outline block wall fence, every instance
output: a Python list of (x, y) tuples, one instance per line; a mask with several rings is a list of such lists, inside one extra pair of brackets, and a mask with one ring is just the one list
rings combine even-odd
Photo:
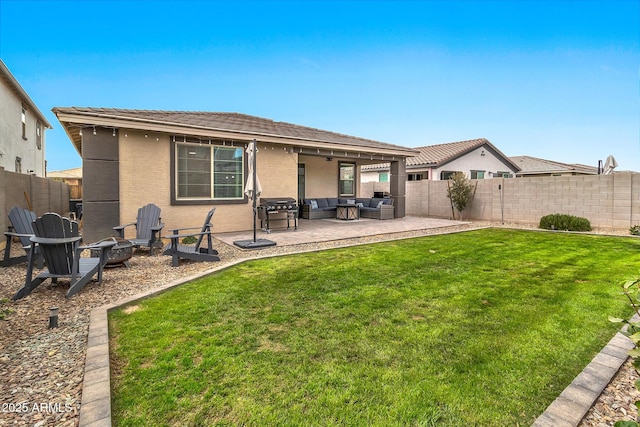
[[(463, 212), (464, 219), (537, 225), (542, 216), (556, 213), (567, 214), (587, 218), (595, 228), (626, 229), (634, 225), (640, 225), (640, 173), (628, 172), (622, 172), (609, 175), (586, 175), (547, 177), (486, 179), (470, 181), (477, 186), (472, 205)], [(447, 181), (412, 181), (406, 183), (406, 215), (445, 218), (453, 218), (450, 200), (446, 197)], [(376, 191), (389, 191), (387, 183), (368, 182), (361, 184), (361, 194), (364, 198)]]
[[(16, 207), (29, 208), (27, 197), (31, 205), (31, 209), (39, 216), (47, 212), (54, 212), (68, 216), (70, 209), (69, 199), (70, 193), (69, 185), (64, 183), (31, 175), (9, 172), (0, 166), (0, 230), (3, 232), (7, 230), (9, 225), (8, 213), (11, 208)], [(4, 249), (6, 240), (2, 233), (0, 241), (0, 250)]]

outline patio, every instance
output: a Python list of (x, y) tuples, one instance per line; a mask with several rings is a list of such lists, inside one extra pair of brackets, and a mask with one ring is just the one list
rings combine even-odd
[[(307, 220), (299, 218), (297, 232), (293, 228), (272, 228), (271, 234), (262, 231), (258, 220), (256, 238), (268, 239), (275, 242), (279, 246), (283, 246), (333, 241), (338, 240), (358, 238), (365, 238), (371, 236), (395, 233), (406, 233), (470, 224), (466, 222), (443, 219), (408, 216), (391, 220), (379, 220), (363, 218), (358, 220), (322, 219)], [(232, 246), (234, 241), (253, 239), (253, 230), (240, 232), (218, 233), (214, 237)]]

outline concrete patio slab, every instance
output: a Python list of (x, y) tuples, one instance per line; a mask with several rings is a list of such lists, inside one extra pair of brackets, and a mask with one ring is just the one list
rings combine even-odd
[[(274, 229), (269, 233), (262, 231), (258, 220), (256, 238), (270, 239), (280, 246), (329, 241), (377, 235), (391, 233), (407, 232), (468, 224), (468, 222), (441, 219), (408, 216), (391, 220), (362, 219), (356, 220), (316, 219), (312, 220), (298, 219), (298, 228), (295, 232), (293, 227), (287, 230), (286, 226)], [(215, 237), (231, 246), (234, 241), (253, 239), (253, 231), (241, 231), (243, 232), (216, 233)]]

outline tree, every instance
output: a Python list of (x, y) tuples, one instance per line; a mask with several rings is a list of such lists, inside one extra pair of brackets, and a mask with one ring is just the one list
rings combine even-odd
[(454, 208), (458, 211), (460, 220), (462, 220), (462, 211), (469, 205), (473, 198), (474, 192), (474, 185), (466, 177), (463, 172), (457, 172), (451, 176), (447, 183), (447, 197), (451, 200), (452, 208)]

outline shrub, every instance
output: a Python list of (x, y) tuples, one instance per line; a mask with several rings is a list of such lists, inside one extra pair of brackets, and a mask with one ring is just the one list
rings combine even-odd
[(194, 244), (197, 242), (197, 238), (194, 236), (188, 236), (183, 238), (182, 243), (186, 245), (193, 244)]
[(630, 227), (629, 231), (631, 235), (640, 235), (640, 225), (637, 225)]
[(458, 172), (452, 175), (452, 176), (447, 184), (447, 196), (451, 201), (452, 205), (459, 213), (459, 219), (462, 219), (462, 211), (472, 202), (474, 195), (474, 186), (466, 177), (463, 173)]
[(540, 220), (539, 228), (552, 230), (575, 231), (591, 231), (590, 221), (588, 219), (565, 214), (552, 214), (542, 217)]

